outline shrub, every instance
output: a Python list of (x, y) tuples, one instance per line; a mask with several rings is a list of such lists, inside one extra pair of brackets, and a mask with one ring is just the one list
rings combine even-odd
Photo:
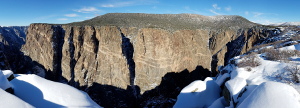
[(281, 71), (277, 72), (279, 71), (273, 73), (274, 78), (275, 78), (282, 82), (291, 84), (292, 83), (299, 83), (300, 81), (300, 67), (297, 65), (293, 63), (285, 67), (284, 68), (284, 72), (279, 72)]
[(300, 68), (295, 64), (291, 65), (290, 65), (286, 67), (285, 66), (285, 70), (289, 73), (288, 74), (290, 77), (292, 82), (299, 83), (300, 81), (299, 80), (300, 72)]
[(299, 41), (300, 39), (300, 34), (297, 34), (297, 35), (291, 38), (291, 40), (295, 41)]
[(246, 69), (248, 70), (246, 71), (251, 71), (251, 68), (249, 68), (250, 67), (256, 67), (262, 64), (258, 61), (257, 55), (256, 57), (257, 53), (253, 52), (251, 52), (251, 53), (242, 57), (242, 61), (238, 62), (237, 65), (238, 67), (249, 67)]
[(276, 61), (280, 60), (285, 61), (289, 61), (289, 58), (293, 56), (298, 56), (300, 55), (300, 51), (296, 50), (280, 50), (272, 48), (265, 48), (261, 50), (260, 49), (259, 53), (263, 53), (265, 54), (265, 58), (268, 60)]
[(265, 58), (268, 60), (273, 60), (274, 61), (281, 60), (283, 56), (280, 54), (279, 50), (277, 50), (273, 48), (266, 48), (261, 50), (260, 49), (260, 53), (264, 53), (265, 54)]

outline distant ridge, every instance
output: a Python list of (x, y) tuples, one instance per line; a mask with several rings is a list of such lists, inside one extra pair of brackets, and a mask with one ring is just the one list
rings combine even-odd
[(109, 25), (112, 26), (127, 27), (150, 28), (159, 28), (172, 30), (183, 29), (228, 29), (247, 28), (255, 26), (256, 24), (240, 16), (232, 15), (207, 16), (200, 15), (194, 14), (155, 14), (133, 13), (109, 13), (104, 15), (98, 16), (89, 20), (84, 21), (80, 22), (69, 23), (69, 25), (81, 26), (84, 25), (101, 26), (105, 26)]
[(300, 26), (300, 22), (286, 22), (282, 23), (271, 24), (269, 25), (276, 26)]

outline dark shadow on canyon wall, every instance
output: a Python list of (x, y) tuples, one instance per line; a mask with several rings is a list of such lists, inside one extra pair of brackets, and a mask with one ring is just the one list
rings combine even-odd
[[(72, 86), (87, 92), (92, 99), (101, 106), (107, 108), (111, 108), (115, 107), (122, 108), (128, 108), (151, 107), (173, 107), (176, 101), (178, 95), (182, 89), (193, 81), (198, 80), (203, 80), (207, 77), (211, 76), (211, 72), (207, 69), (205, 69), (201, 66), (197, 66), (193, 71), (184, 70), (180, 72), (169, 72), (163, 76), (160, 85), (151, 90), (147, 91), (140, 95), (140, 87), (136, 85), (128, 85), (126, 89), (124, 89), (109, 85), (105, 85), (97, 83), (93, 83), (91, 87), (79, 87), (74, 85), (79, 85), (78, 82), (73, 82)], [(20, 51), (15, 53), (18, 58), (10, 62), (16, 62), (9, 65), (13, 67), (13, 69), (15, 74), (37, 74), (36, 66), (45, 71), (46, 79), (54, 80), (54, 74), (49, 70), (45, 70), (44, 66), (33, 60), (29, 57), (25, 55)], [(60, 76), (62, 81), (68, 81), (61, 76)]]
[(232, 41), (227, 43), (226, 45), (227, 47), (227, 51), (225, 55), (224, 61), (224, 65), (227, 65), (230, 59), (241, 54), (241, 51), (247, 41), (245, 36), (243, 34), (236, 39)]
[(130, 80), (130, 85), (134, 86), (132, 85), (134, 85), (135, 73), (135, 63), (133, 57), (134, 52), (134, 48), (131, 42), (130, 43), (130, 39), (125, 36), (121, 31), (120, 29), (122, 40), (122, 45), (121, 43), (122, 48), (122, 52), (123, 56), (125, 56), (127, 61), (130, 77), (129, 82)]
[(134, 93), (135, 91), (140, 92), (140, 87), (136, 85), (132, 86), (134, 87), (128, 85), (127, 89), (122, 89), (114, 86), (108, 85), (103, 85), (98, 83), (94, 83), (91, 87), (86, 88), (85, 90), (90, 96), (93, 100), (101, 106), (107, 108), (112, 108), (116, 107), (121, 108), (127, 108), (150, 107), (161, 107), (166, 108), (171, 107), (175, 104), (177, 97), (182, 89), (186, 86), (192, 82), (196, 80), (203, 80), (207, 77), (211, 76), (211, 72), (207, 69), (205, 69), (201, 66), (197, 66), (195, 70), (190, 72), (188, 70), (184, 70), (180, 72), (170, 72), (164, 75), (161, 82), (158, 86), (151, 90), (147, 91), (142, 94), (136, 94)]
[[(134, 85), (135, 71), (135, 64), (132, 58), (134, 50), (132, 45), (129, 39), (124, 36), (124, 34), (121, 34), (123, 38), (122, 42), (122, 47), (125, 49), (133, 49), (124, 51), (122, 52), (127, 58), (129, 66), (130, 76), (130, 85), (128, 85), (126, 89), (124, 89), (109, 85), (105, 85), (97, 83), (93, 83), (91, 87), (79, 87), (77, 82), (63, 82), (69, 84), (75, 87), (85, 91), (89, 94), (91, 98), (101, 106), (106, 108), (119, 107), (135, 108), (140, 107), (173, 107), (176, 101), (178, 95), (182, 89), (193, 81), (198, 80), (203, 80), (207, 77), (212, 76), (211, 72), (207, 69), (205, 69), (201, 66), (197, 66), (194, 71), (183, 70), (180, 72), (169, 72), (163, 76), (160, 85), (151, 90), (147, 91), (140, 95), (140, 86)], [(28, 56), (24, 55), (25, 54), (19, 50), (21, 49), (14, 50), (13, 55), (5, 48), (10, 46), (4, 47), (4, 45), (2, 50), (4, 54), (7, 58), (8, 64), (10, 67), (4, 69), (11, 69), (16, 74), (38, 74), (37, 72), (40, 70), (44, 70), (45, 78), (51, 80), (58, 81), (60, 78), (60, 81), (68, 81), (61, 76), (61, 66), (59, 62), (52, 73), (50, 70), (45, 70), (44, 66), (33, 60)], [(53, 47), (57, 52), (53, 55), (57, 58), (53, 61), (61, 61), (62, 42), (63, 37), (57, 37), (51, 41), (57, 41), (58, 45)], [(71, 63), (70, 67), (75, 67), (74, 63), (77, 62), (73, 60), (69, 62)], [(72, 59), (74, 55), (71, 54), (70, 56)], [(74, 70), (72, 73), (74, 78)], [(63, 33), (63, 31), (57, 33)], [(1, 61), (5, 61), (5, 57), (4, 60), (0, 60)]]
[[(53, 71), (47, 70), (45, 70), (44, 66), (34, 61), (28, 56), (25, 55), (21, 50), (22, 45), (25, 44), (20, 39), (22, 38), (20, 37), (16, 37), (20, 43), (17, 44), (13, 42), (10, 38), (4, 36), (4, 38), (8, 41), (6, 44), (2, 42), (0, 42), (0, 64), (4, 64), (4, 66), (0, 66), (1, 71), (2, 70), (11, 70), (16, 74), (36, 74), (44, 76), (47, 79), (55, 81), (59, 81), (63, 80), (62, 75), (61, 65), (62, 53), (62, 46), (64, 42), (64, 36), (65, 32), (61, 26), (53, 26), (52, 29), (58, 32), (54, 32), (52, 37), (51, 40), (52, 43), (58, 43), (56, 44), (52, 44), (52, 47), (54, 51), (53, 58)], [(42, 71), (41, 70), (46, 73), (40, 73), (37, 71)], [(27, 36), (24, 34), (22, 34), (23, 38)]]
[[(123, 44), (125, 49), (127, 48), (132, 49), (128, 52), (123, 51), (123, 54), (127, 56), (129, 66), (130, 76), (130, 85), (128, 85), (126, 89), (124, 89), (109, 85), (105, 85), (97, 83), (93, 83), (91, 87), (78, 87), (79, 83), (75, 81), (69, 84), (75, 87), (87, 92), (93, 100), (103, 107), (108, 108), (118, 107), (119, 108), (125, 107), (127, 108), (150, 107), (173, 107), (176, 101), (178, 95), (182, 89), (193, 81), (198, 80), (203, 80), (207, 77), (211, 76), (211, 72), (207, 69), (205, 69), (201, 66), (197, 66), (193, 71), (184, 70), (180, 72), (169, 72), (163, 76), (160, 85), (151, 90), (147, 91), (140, 95), (140, 87), (133, 83), (135, 76), (135, 64), (132, 58), (133, 51), (132, 44), (128, 38), (123, 38)], [(44, 66), (33, 60), (28, 56), (24, 55), (25, 54), (19, 50), (21, 49), (15, 50), (14, 55), (9, 55), (8, 56), (9, 52), (5, 51), (7, 49), (2, 49), (4, 55), (8, 58), (7, 63), (10, 67), (4, 69), (11, 69), (16, 74), (38, 74), (39, 68), (45, 71), (45, 78), (51, 80), (57, 81), (57, 75), (61, 75), (59, 73), (55, 75), (54, 72), (45, 69)], [(55, 49), (58, 51), (56, 55), (57, 59), (56, 60), (60, 61), (61, 57), (60, 53), (62, 49)], [(67, 81), (66, 79), (61, 76), (59, 76), (60, 81)], [(74, 67), (74, 62), (77, 62), (73, 60), (69, 62), (71, 62), (71, 67)], [(61, 67), (56, 67), (56, 71), (61, 71)], [(5, 61), (7, 58), (2, 58), (4, 59), (0, 61)], [(60, 42), (62, 38), (57, 38)], [(75, 55), (70, 55), (71, 57)], [(59, 46), (63, 44), (57, 45)], [(62, 82), (67, 83), (69, 82)]]
[[(24, 53), (19, 50), (21, 49), (14, 46), (12, 46), (4, 45), (4, 44), (0, 42), (0, 69), (3, 70), (11, 70), (16, 74), (24, 74), (28, 73), (31, 74), (35, 74), (35, 69), (33, 68), (38, 67), (42, 69), (45, 70), (44, 66), (34, 61), (28, 56), (24, 55)], [(50, 74), (49, 76), (51, 76)]]
[(52, 37), (51, 39), (52, 47), (54, 51), (53, 58), (53, 62), (52, 66), (53, 68), (52, 75), (53, 73), (53, 78), (52, 80), (56, 81), (60, 81), (62, 80), (61, 75), (62, 77), (62, 70), (61, 66), (62, 56), (62, 50), (64, 42), (65, 31), (64, 30), (61, 26), (52, 26), (53, 31), (57, 31), (55, 32), (54, 32)]
[(4, 65), (0, 67), (1, 70), (9, 70), (16, 71), (11, 69), (13, 69), (18, 68), (14, 65), (10, 65), (13, 64), (18, 64), (19, 61), (21, 57), (20, 58), (21, 53), (20, 48), (16, 46), (11, 46), (3, 44), (5, 43), (0, 42), (0, 59), (1, 65)]
[[(3, 70), (11, 70), (15, 73), (13, 74), (29, 74), (44, 75), (45, 78), (49, 80), (54, 80), (54, 75), (50, 70), (46, 70), (44, 66), (41, 64), (37, 62), (32, 60), (31, 57), (27, 56), (19, 49), (17, 49), (13, 46), (9, 46), (5, 45), (2, 43), (0, 43), (0, 69)], [(41, 71), (43, 72), (45, 73), (41, 73)]]
[[(124, 89), (109, 85), (104, 85), (97, 83), (93, 83), (93, 85), (85, 90), (94, 101), (101, 106), (107, 108), (135, 108), (139, 107), (137, 101), (136, 96), (134, 96), (134, 91), (131, 86), (129, 86), (128, 84), (127, 89)], [(137, 86), (134, 88), (139, 90), (139, 87)]]
[[(142, 96), (140, 100), (141, 103), (139, 104), (143, 107), (173, 107), (174, 103), (175, 104), (177, 97), (182, 89), (186, 86), (190, 84), (192, 82), (196, 80), (203, 80), (207, 77), (209, 77), (211, 76), (211, 72), (207, 69), (205, 69), (201, 66), (197, 66), (196, 69), (190, 72), (187, 70), (186, 69), (178, 73), (172, 72), (170, 72), (164, 75), (164, 77), (162, 77), (162, 80), (159, 86), (155, 87), (156, 88), (145, 92)], [(158, 100), (158, 102), (156, 101), (153, 100)]]
[[(75, 46), (73, 40), (74, 33), (73, 26), (70, 31), (69, 38), (68, 37), (69, 50), (68, 50), (70, 54), (69, 56), (70, 58), (70, 66), (69, 64), (70, 68), (69, 66), (70, 69), (71, 77), (70, 81), (65, 81), (69, 83), (68, 84), (74, 87), (75, 87), (79, 86), (75, 83), (74, 77), (75, 79), (75, 73), (74, 69), (77, 61), (74, 59), (75, 54), (74, 50), (75, 52)], [(83, 36), (78, 36), (81, 37)]]

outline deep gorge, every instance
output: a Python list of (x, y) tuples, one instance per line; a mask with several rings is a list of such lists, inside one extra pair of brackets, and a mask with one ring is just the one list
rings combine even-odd
[[(83, 26), (73, 25), (31, 24), (28, 28), (26, 38), (26, 42), (21, 49), (25, 56), (31, 59), (22, 59), (34, 63), (28, 68), (38, 67), (45, 70), (45, 77), (52, 80), (66, 83), (87, 92), (97, 103), (104, 107), (141, 107), (145, 106), (172, 107), (181, 89), (190, 83), (195, 80), (202, 80), (206, 77), (218, 74), (218, 66), (224, 65), (233, 57), (244, 53), (248, 51), (257, 43), (262, 39), (270, 36), (275, 35), (269, 28), (258, 25), (251, 27), (242, 27), (235, 29), (213, 29), (215, 28), (205, 29), (201, 28), (195, 29), (186, 29), (182, 28), (171, 30), (164, 28), (142, 27), (111, 25), (87, 25)], [(227, 25), (231, 27), (235, 25)]]

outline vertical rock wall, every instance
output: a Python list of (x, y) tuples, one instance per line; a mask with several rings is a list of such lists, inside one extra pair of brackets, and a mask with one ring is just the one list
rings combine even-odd
[(64, 77), (73, 85), (80, 84), (76, 86), (81, 86), (90, 85), (94, 82), (102, 84), (112, 85), (117, 87), (126, 88), (129, 83), (129, 72), (127, 68), (128, 66), (125, 58), (122, 54), (122, 50), (121, 46), (122, 42), (121, 38), (121, 34), (117, 27), (95, 27), (89, 26), (81, 27), (77, 26), (73, 27), (69, 26), (64, 26), (66, 33), (64, 38), (65, 42), (63, 46), (62, 69), (63, 72), (62, 75)]
[(23, 48), (22, 49), (25, 55), (29, 55), (32, 59), (33, 60), (44, 66), (47, 72), (47, 77), (50, 79), (54, 80), (58, 80), (60, 76), (60, 72), (61, 72), (59, 68), (61, 67), (58, 62), (60, 62), (61, 54), (61, 48), (60, 48), (63, 41), (61, 40), (64, 36), (62, 28), (59, 26), (50, 25), (44, 24), (34, 24), (29, 27), (27, 33), (26, 43)]
[[(24, 53), (29, 56), (35, 61), (43, 65), (45, 69), (56, 76), (62, 76), (69, 84), (77, 87), (90, 86), (94, 83), (119, 87), (125, 89), (130, 85), (136, 85), (141, 88), (141, 93), (154, 88), (160, 84), (163, 76), (169, 72), (180, 72), (186, 69), (192, 72), (197, 66), (201, 66), (206, 69), (212, 69), (213, 72), (217, 71), (215, 67), (222, 65), (226, 62), (226, 54), (232, 57), (232, 54), (241, 53), (251, 48), (254, 41), (258, 39), (259, 33), (253, 32), (231, 30), (222, 30), (218, 31), (212, 30), (181, 30), (171, 31), (155, 28), (143, 28), (107, 26), (73, 26), (65, 25), (61, 26), (42, 24), (32, 24), (28, 29), (26, 43), (23, 47)], [(237, 50), (241, 52), (228, 52), (233, 49), (228, 47), (231, 41), (237, 44), (242, 43)], [(240, 41), (236, 40), (243, 39)]]

